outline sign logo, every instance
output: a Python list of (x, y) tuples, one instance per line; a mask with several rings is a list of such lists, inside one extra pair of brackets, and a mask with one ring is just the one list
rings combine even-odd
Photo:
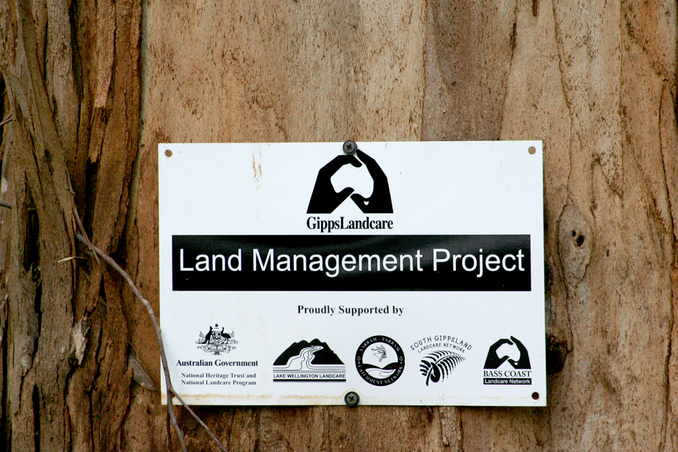
[(405, 359), (403, 351), (399, 344), (389, 337), (380, 335), (370, 337), (361, 343), (356, 353), (355, 361), (358, 372), (363, 379), (369, 383), (376, 386), (384, 386), (392, 384), (402, 375), (405, 365)]
[(427, 353), (421, 360), (420, 365), (420, 372), (425, 378), (426, 385), (442, 382), (462, 362), (466, 360), (465, 354), (472, 349), (472, 345), (466, 341), (456, 336), (441, 334), (434, 334), (436, 335), (425, 336), (410, 345), (410, 349), (420, 354)]
[(226, 333), (224, 327), (221, 327), (221, 331), (219, 331), (219, 325), (215, 324), (214, 326), (210, 326), (208, 331), (205, 335), (201, 330), (198, 339), (195, 344), (199, 344), (197, 348), (213, 355), (219, 355), (223, 353), (228, 353), (233, 350), (238, 343), (234, 338), (234, 332)]
[(331, 348), (325, 343), (316, 338), (310, 342), (304, 341), (297, 342), (288, 347), (275, 361), (273, 367), (274, 382), (346, 382), (346, 369), (344, 364)]
[(420, 366), (420, 371), (422, 375), (426, 377), (426, 385), (428, 386), (430, 382), (437, 383), (441, 381), (456, 368), (457, 364), (465, 360), (465, 358), (455, 353), (448, 350), (438, 350), (429, 354), (422, 359)]
[[(486, 385), (531, 385), (531, 366), (528, 351), (521, 341), (511, 335), (510, 339), (504, 338), (500, 339), (490, 346), (485, 363), (483, 373), (484, 377), (483, 382)], [(511, 353), (511, 355), (502, 353), (501, 358), (498, 352), (500, 348)], [(517, 355), (517, 359), (511, 357)]]
[[(354, 155), (341, 155), (336, 157), (319, 170), (311, 198), (308, 206), (307, 214), (330, 214), (349, 197), (364, 214), (388, 214), (393, 213), (392, 201), (387, 176), (374, 159), (358, 149)], [(349, 164), (357, 168), (365, 165), (373, 181), (373, 191), (369, 198), (355, 192), (354, 188), (346, 187), (337, 192), (332, 184), (331, 179), (342, 167)]]

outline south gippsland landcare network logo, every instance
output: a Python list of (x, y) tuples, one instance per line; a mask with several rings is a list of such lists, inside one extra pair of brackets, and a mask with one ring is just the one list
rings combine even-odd
[[(373, 219), (368, 216), (358, 219), (348, 219), (342, 216), (338, 218), (326, 218), (312, 215), (315, 214), (332, 214), (343, 202), (353, 202), (365, 214), (393, 214), (393, 209), (391, 196), (387, 176), (377, 162), (363, 151), (359, 150), (355, 142), (347, 141), (343, 146), (345, 154), (336, 157), (319, 170), (308, 207), (307, 214), (312, 214), (307, 219), (306, 223), (308, 230), (316, 230), (322, 233), (330, 233), (334, 230), (376, 230), (393, 229), (393, 220)], [(347, 186), (337, 191), (332, 182), (332, 177), (342, 168), (347, 165), (351, 165), (356, 168), (360, 168), (364, 164), (373, 182), (373, 191), (369, 195), (357, 193), (353, 187)]]
[(459, 364), (466, 360), (466, 354), (473, 348), (469, 343), (455, 336), (444, 334), (437, 334), (423, 337), (414, 343), (410, 345), (410, 349), (420, 354), (426, 353), (421, 360), (419, 368), (427, 386), (431, 383), (439, 383), (449, 377)]
[(519, 339), (513, 336), (509, 338), (503, 338), (498, 340), (490, 346), (485, 363), (483, 373), (483, 383), (486, 385), (532, 385), (531, 372), (531, 368), (528, 350)]
[(360, 376), (369, 383), (376, 386), (385, 386), (393, 383), (400, 378), (404, 370), (405, 364), (405, 357), (402, 349), (398, 343), (389, 337), (379, 335), (370, 337), (361, 343), (356, 353), (355, 361), (357, 370)]
[(238, 343), (234, 338), (234, 332), (225, 332), (225, 327), (220, 328), (218, 324), (213, 325), (215, 326), (209, 326), (208, 332), (204, 334), (200, 331), (198, 340), (195, 342), (198, 344), (197, 348), (212, 355), (220, 355), (223, 353), (228, 353), (235, 349), (235, 347)]

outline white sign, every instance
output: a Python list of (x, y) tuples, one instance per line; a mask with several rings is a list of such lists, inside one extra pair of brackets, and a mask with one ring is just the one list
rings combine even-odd
[(544, 295), (542, 144), (536, 142), (396, 142), (358, 143), (358, 151), (349, 156), (340, 143), (212, 144), (159, 144), (160, 280), (161, 327), (174, 388), (189, 404), (244, 405), (330, 405), (345, 404), (392, 405), (465, 405), (544, 406), (546, 402)]

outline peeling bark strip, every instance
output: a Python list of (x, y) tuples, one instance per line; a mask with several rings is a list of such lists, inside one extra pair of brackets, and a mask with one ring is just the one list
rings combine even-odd
[[(196, 410), (230, 451), (317, 450), (493, 451), (502, 450), (678, 450), (678, 365), (676, 315), (678, 308), (678, 123), (676, 119), (678, 15), (676, 1), (574, 3), (568, 0), (427, 2), (327, 2), (270, 0), (209, 2), (154, 0), (145, 3), (143, 31), (140, 0), (9, 0), (0, 3), (0, 121), (11, 114), (14, 120), (2, 126), (0, 200), (13, 208), (0, 208), (0, 345), (2, 364), (0, 450), (167, 450), (166, 414), (157, 394), (134, 384), (127, 357), (131, 343), (157, 386), (160, 381), (153, 328), (120, 278), (76, 258), (80, 251), (74, 242), (74, 204), (92, 241), (123, 264), (157, 310), (157, 181), (155, 151), (158, 141), (296, 141), (488, 139), (544, 139), (546, 258), (551, 277), (547, 295), (547, 330), (568, 345), (563, 370), (551, 376), (546, 410), (343, 407), (287, 408), (201, 408)], [(190, 451), (208, 448), (211, 440), (188, 415), (178, 415)], [(76, 199), (67, 188), (69, 173)]]

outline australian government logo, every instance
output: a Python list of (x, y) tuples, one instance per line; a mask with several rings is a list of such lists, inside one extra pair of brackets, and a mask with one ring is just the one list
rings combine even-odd
[(362, 342), (358, 348), (355, 358), (355, 362), (358, 373), (364, 380), (373, 385), (378, 386), (385, 386), (393, 383), (400, 378), (404, 370), (405, 364), (405, 358), (404, 353), (400, 345), (394, 340), (386, 336), (377, 335), (369, 338)]
[(325, 343), (316, 338), (309, 342), (304, 340), (294, 343), (278, 356), (273, 365), (273, 382), (346, 382), (346, 366), (330, 347)]
[(531, 367), (528, 350), (520, 340), (513, 336), (509, 338), (503, 338), (498, 340), (490, 346), (486, 359), (483, 372), (483, 383), (486, 385), (532, 385), (531, 372)]
[(219, 325), (215, 324), (214, 326), (209, 326), (208, 332), (204, 334), (200, 331), (198, 340), (196, 342), (197, 348), (207, 353), (214, 355), (219, 355), (230, 352), (235, 349), (238, 343), (234, 338), (234, 332), (225, 332), (225, 327), (221, 327), (219, 331)]
[[(307, 210), (307, 214), (331, 214), (341, 205), (345, 202), (352, 202), (365, 214), (393, 214), (393, 209), (388, 178), (376, 160), (357, 148), (355, 142), (346, 142), (343, 147), (347, 155), (340, 155), (336, 157), (319, 170)], [(314, 230), (323, 233), (330, 233), (334, 230), (374, 230), (393, 229), (393, 220), (383, 219), (375, 219), (368, 216), (360, 219), (347, 219), (343, 217), (329, 219), (317, 216), (309, 216), (306, 225), (309, 230)], [(373, 188), (371, 194), (359, 193), (351, 186), (341, 187), (337, 190), (331, 181), (333, 177), (340, 169), (348, 165), (358, 168), (365, 166), (373, 183)]]
[(472, 348), (471, 344), (455, 336), (444, 334), (435, 334), (437, 335), (426, 336), (422, 338), (410, 345), (410, 349), (419, 353), (422, 357), (419, 368), (421, 374), (424, 379), (427, 386), (432, 383), (439, 383), (451, 376), (453, 372), (459, 364), (466, 360), (466, 355)]

